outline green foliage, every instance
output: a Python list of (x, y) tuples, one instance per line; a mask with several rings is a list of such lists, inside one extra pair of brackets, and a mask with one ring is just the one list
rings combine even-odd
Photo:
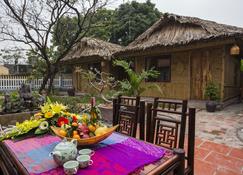
[[(80, 105), (82, 104), (86, 104), (88, 103), (89, 105), (92, 96), (90, 95), (86, 95), (84, 96), (79, 97), (75, 96), (74, 97), (72, 96), (64, 96), (66, 97), (60, 96), (49, 96), (51, 102), (55, 102), (62, 103), (64, 105), (68, 106), (69, 110), (67, 110), (73, 113), (77, 113), (81, 112), (81, 108)], [(97, 105), (103, 103), (105, 102), (101, 99), (102, 98), (96, 97), (96, 98), (96, 103)]]
[(243, 59), (241, 59), (241, 68), (240, 69), (242, 73), (243, 71)]
[(155, 22), (160, 18), (161, 14), (155, 6), (156, 5), (152, 3), (148, 0), (144, 3), (140, 3), (135, 1), (133, 1), (130, 3), (121, 4), (118, 9), (115, 10), (115, 17), (117, 22), (112, 33), (112, 35), (110, 41), (116, 43), (123, 45), (127, 45), (131, 42), (146, 30)]
[(15, 102), (19, 100), (19, 95), (18, 91), (14, 91), (10, 93), (10, 98), (11, 102)]
[(104, 9), (104, 8), (97, 11), (97, 12), (92, 19), (92, 24), (93, 24), (87, 34), (87, 36), (101, 39), (105, 41), (110, 41), (111, 36), (114, 29), (114, 25), (117, 23), (116, 20), (115, 16), (115, 12), (114, 10)]
[(216, 101), (220, 99), (220, 91), (218, 86), (213, 82), (209, 82), (205, 89), (204, 95), (205, 97), (206, 98), (210, 100)]
[(53, 34), (52, 43), (54, 46), (58, 46), (58, 50), (61, 51), (63, 51), (70, 43), (70, 42), (73, 38), (73, 37), (78, 30), (78, 25), (77, 23), (78, 21), (76, 17), (72, 17), (67, 16), (60, 18), (59, 22), (54, 27), (52, 33)]
[[(28, 63), (32, 66), (32, 70), (31, 75), (29, 78), (30, 79), (41, 78), (45, 75), (47, 68), (47, 64), (45, 60), (37, 54), (36, 55), (36, 51), (32, 50), (29, 50), (26, 55), (28, 60)], [(53, 61), (54, 60), (53, 56), (54, 52), (51, 50), (49, 50), (48, 54), (51, 61)]]
[(3, 98), (0, 98), (0, 108), (1, 110), (4, 100)]
[(123, 60), (114, 60), (113, 63), (115, 66), (119, 66), (122, 67), (127, 74), (128, 75), (128, 79), (121, 81), (120, 82), (120, 86), (123, 94), (131, 96), (130, 95), (134, 96), (139, 95), (141, 95), (146, 89), (146, 88), (141, 86), (141, 84), (145, 79), (150, 78), (157, 78), (155, 77), (159, 76), (159, 72), (155, 70), (151, 69), (147, 71), (144, 71), (144, 69), (141, 73), (137, 73), (130, 67), (131, 63), (129, 63)]
[[(92, 19), (90, 29), (85, 36), (97, 38), (119, 44), (123, 45), (127, 45), (142, 33), (146, 30), (156, 21), (160, 18), (161, 14), (155, 6), (155, 5), (148, 0), (144, 3), (141, 3), (134, 1), (123, 4), (120, 5), (117, 9), (113, 10), (105, 9), (105, 8), (98, 10)], [(55, 26), (53, 32), (53, 36), (52, 43), (57, 46), (59, 51), (66, 47), (77, 29), (76, 25), (77, 21), (76, 18), (67, 17), (60, 19), (60, 26), (62, 27)]]

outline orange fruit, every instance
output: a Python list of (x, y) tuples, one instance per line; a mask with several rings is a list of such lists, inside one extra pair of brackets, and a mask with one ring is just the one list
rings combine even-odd
[(72, 126), (77, 127), (78, 125), (78, 123), (76, 122), (74, 122), (73, 121)]
[(94, 125), (89, 125), (88, 127), (91, 132), (95, 132), (96, 128)]
[(74, 130), (76, 131), (73, 131), (73, 135), (78, 135), (78, 131)]
[(65, 130), (61, 129), (59, 132), (60, 135), (64, 137), (68, 134), (67, 133)]
[(78, 135), (73, 135), (73, 138), (79, 140), (80, 138), (80, 136)]

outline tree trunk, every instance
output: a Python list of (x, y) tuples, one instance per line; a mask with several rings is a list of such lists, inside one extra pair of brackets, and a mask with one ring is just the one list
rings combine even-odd
[(39, 90), (40, 95), (42, 92), (42, 90), (44, 90), (49, 78), (49, 73), (45, 73), (47, 74), (44, 76), (40, 89)]
[(48, 65), (44, 76), (43, 79), (41, 86), (39, 90), (40, 95), (43, 89), (44, 91), (45, 89), (45, 88), (48, 82), (49, 77), (50, 79), (51, 71), (51, 65)]
[(51, 68), (51, 73), (49, 77), (50, 80), (47, 92), (49, 95), (51, 93), (53, 86), (53, 82), (56, 75), (58, 71), (58, 67), (55, 63), (55, 65), (52, 65)]

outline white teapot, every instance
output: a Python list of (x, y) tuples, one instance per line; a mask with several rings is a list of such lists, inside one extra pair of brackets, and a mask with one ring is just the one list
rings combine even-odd
[(73, 139), (70, 143), (65, 137), (60, 143), (56, 145), (52, 152), (50, 154), (58, 165), (62, 165), (66, 162), (70, 160), (75, 160), (77, 155), (77, 140)]

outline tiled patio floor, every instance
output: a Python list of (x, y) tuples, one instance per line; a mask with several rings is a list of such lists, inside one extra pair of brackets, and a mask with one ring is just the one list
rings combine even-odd
[(229, 106), (223, 110), (212, 113), (209, 113), (204, 110), (201, 110), (197, 111), (196, 116), (196, 136), (202, 139), (208, 140), (213, 142), (215, 143), (224, 144), (231, 147), (239, 148), (243, 148), (243, 103), (238, 103), (240, 104), (236, 104)]
[(197, 138), (196, 140), (195, 153), (195, 175), (242, 175), (243, 173), (243, 149), (229, 147), (222, 144), (218, 144), (213, 142), (208, 141)]
[(198, 111), (196, 115), (196, 132), (195, 155), (195, 175), (243, 175), (243, 143), (241, 138), (243, 134), (238, 131), (241, 131), (243, 127), (243, 103), (232, 105), (223, 110), (213, 113), (209, 113), (204, 110)]

